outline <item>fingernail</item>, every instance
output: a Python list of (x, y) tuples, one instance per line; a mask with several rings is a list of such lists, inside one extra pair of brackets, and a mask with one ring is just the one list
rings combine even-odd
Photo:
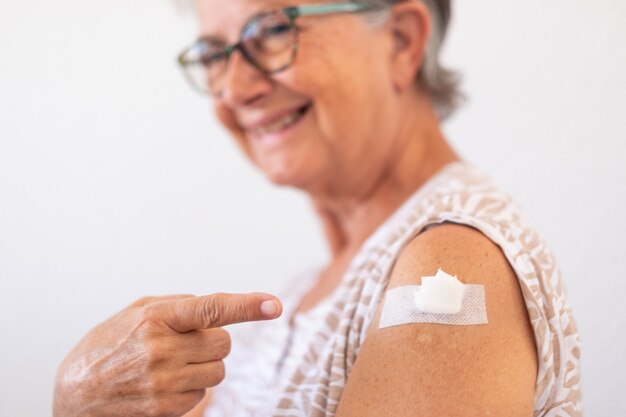
[(276, 317), (278, 313), (278, 308), (277, 304), (273, 301), (269, 300), (262, 302), (260, 308), (262, 314), (267, 317), (270, 318)]

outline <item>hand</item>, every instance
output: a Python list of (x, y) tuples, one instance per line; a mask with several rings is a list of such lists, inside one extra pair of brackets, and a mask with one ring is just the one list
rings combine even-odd
[(141, 299), (92, 330), (68, 355), (58, 370), (55, 389), (54, 417), (178, 417), (190, 410), (203, 398), (206, 388), (217, 385), (223, 380), (225, 373), (223, 360), (230, 352), (230, 336), (221, 326), (240, 322), (272, 319), (281, 315), (282, 307), (278, 298), (265, 294), (219, 294), (201, 297), (185, 296), (155, 297)]

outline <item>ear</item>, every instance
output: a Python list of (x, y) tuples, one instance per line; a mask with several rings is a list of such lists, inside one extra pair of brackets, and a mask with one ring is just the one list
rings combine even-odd
[(391, 68), (392, 79), (395, 89), (400, 92), (414, 86), (416, 76), (421, 66), (426, 52), (431, 29), (431, 15), (426, 6), (420, 2), (404, 2), (391, 7), (391, 15), (388, 22), (393, 41)]

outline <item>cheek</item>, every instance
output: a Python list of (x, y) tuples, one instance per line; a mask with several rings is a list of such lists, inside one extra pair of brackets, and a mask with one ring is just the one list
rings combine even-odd
[(336, 160), (328, 163), (344, 163), (353, 158), (355, 154), (363, 152), (363, 146), (367, 146), (370, 141), (369, 136), (375, 136), (373, 126), (377, 124), (378, 98), (371, 94), (370, 82), (364, 75), (363, 71), (358, 71), (355, 66), (355, 60), (335, 59), (331, 55), (311, 57), (304, 55), (300, 65), (294, 66), (293, 71), (285, 75), (284, 83), (298, 89), (301, 94), (313, 102), (313, 108), (307, 135), (307, 146), (315, 147), (318, 152), (324, 152), (327, 158), (331, 157)]
[(276, 77), (276, 82), (288, 88), (302, 97), (312, 102), (313, 106), (309, 128), (311, 134), (315, 133), (329, 139), (341, 134), (344, 128), (354, 125), (355, 119), (360, 113), (356, 105), (361, 102), (359, 94), (359, 83), (351, 73), (351, 69), (344, 65), (338, 60), (332, 58), (331, 54), (325, 54), (321, 52), (313, 56), (304, 52), (300, 55), (296, 65)]
[[(377, 113), (372, 110), (380, 104), (385, 71), (384, 62), (376, 50), (376, 36), (362, 30), (349, 31), (332, 28), (324, 31), (309, 32), (301, 36), (298, 54), (294, 66), (276, 79), (290, 86), (301, 94), (310, 98), (316, 106), (316, 114), (321, 129), (336, 129), (340, 127), (355, 129), (367, 122), (372, 123), (371, 117)], [(367, 34), (371, 38), (364, 38)]]

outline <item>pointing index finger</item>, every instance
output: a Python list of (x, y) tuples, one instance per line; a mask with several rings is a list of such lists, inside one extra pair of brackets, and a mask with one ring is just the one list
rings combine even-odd
[(163, 319), (169, 327), (180, 333), (201, 329), (205, 329), (243, 322), (273, 319), (279, 317), (282, 312), (282, 305), (276, 297), (269, 294), (258, 293), (244, 294), (237, 294), (218, 293), (210, 295), (163, 302)]

